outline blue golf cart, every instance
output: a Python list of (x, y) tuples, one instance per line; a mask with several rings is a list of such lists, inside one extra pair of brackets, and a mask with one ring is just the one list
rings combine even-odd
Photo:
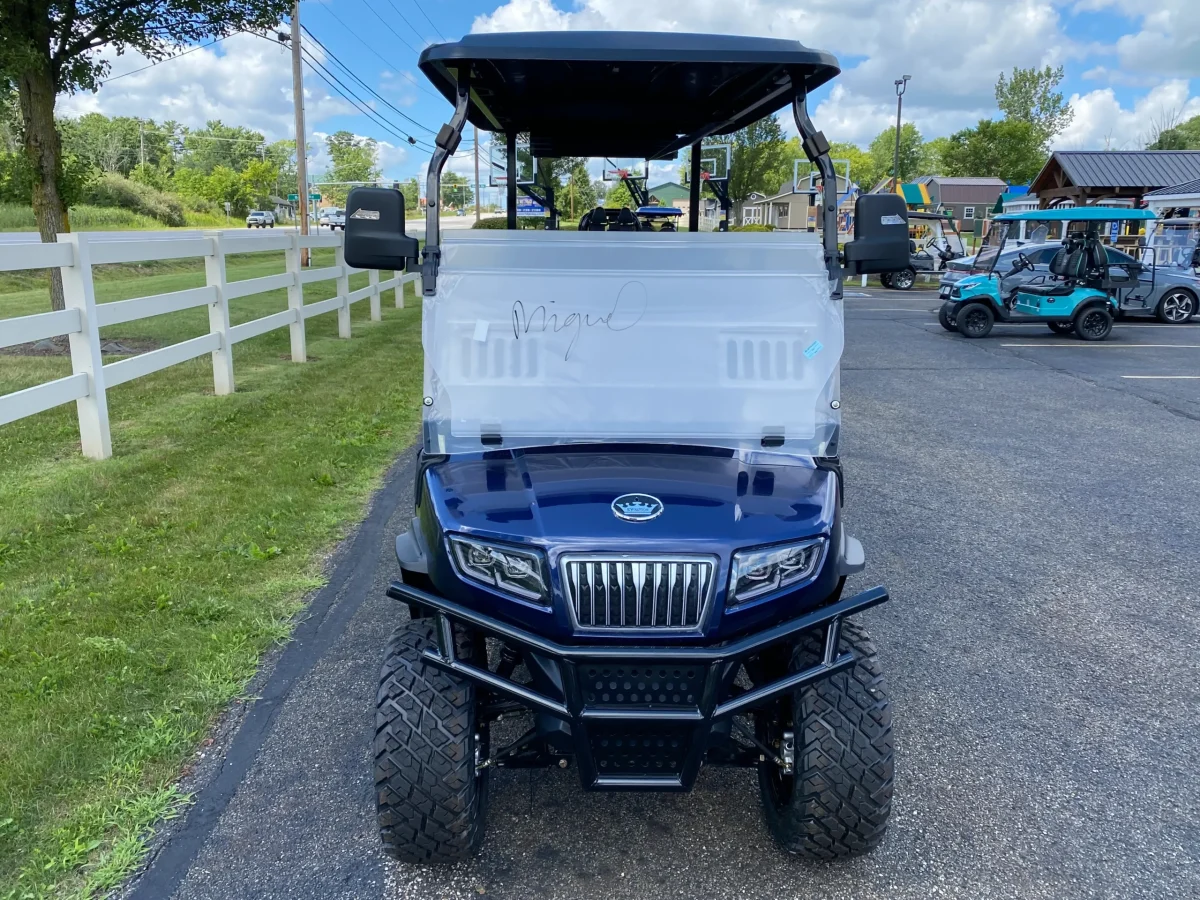
[[(397, 537), (396, 625), (380, 675), (375, 712), (374, 777), (379, 831), (385, 853), (410, 862), (451, 863), (471, 856), (483, 841), (489, 779), (511, 768), (574, 768), (587, 791), (687, 791), (706, 765), (756, 768), (767, 827), (786, 851), (823, 860), (870, 852), (884, 837), (893, 791), (892, 715), (879, 657), (856, 615), (889, 599), (883, 587), (842, 592), (866, 558), (842, 511), (840, 359), (844, 343), (843, 278), (902, 270), (910, 264), (906, 206), (897, 194), (864, 194), (856, 200), (853, 241), (838, 245), (836, 194), (825, 190), (821, 232), (709, 233), (699, 231), (702, 144), (786, 108), (794, 117), (804, 152), (827, 185), (836, 180), (829, 142), (808, 116), (808, 94), (840, 73), (835, 57), (788, 40), (670, 33), (555, 32), (477, 35), (425, 48), (418, 65), (455, 111), (436, 137), (425, 190), (439, 197), (441, 175), (468, 122), (508, 142), (508, 230), (440, 230), (438, 204), (427, 206), (424, 248), (404, 232), (404, 199), (398, 190), (360, 187), (350, 193), (344, 256), (348, 266), (421, 272), (425, 375), (412, 526)], [(517, 135), (541, 158), (626, 156), (669, 162), (691, 147), (689, 229), (667, 239), (639, 228), (629, 208), (610, 226), (604, 213), (582, 230), (517, 230)]]
[[(1072, 334), (1086, 342), (1107, 339), (1120, 309), (1120, 292), (1137, 285), (1145, 266), (1126, 257), (1114, 264), (1101, 238), (1101, 226), (1109, 222), (1152, 221), (1156, 216), (1148, 210), (1084, 207), (1078, 208), (1040, 210), (997, 216), (968, 276), (955, 283), (939, 312), (939, 321), (946, 330), (956, 330), (966, 338), (986, 338), (997, 321), (1009, 324), (1044, 324), (1057, 334)], [(1021, 221), (1058, 222), (1064, 231), (1063, 243), (1049, 264), (1048, 277), (1019, 284), (1006, 291), (1001, 285), (1005, 274), (995, 269), (1009, 235)], [(1034, 269), (1034, 263), (1023, 253), (1018, 253), (1013, 270)]]
[(638, 209), (636, 214), (641, 222), (643, 230), (666, 232), (678, 232), (678, 221), (683, 215), (683, 211), (677, 207), (655, 206), (643, 206)]

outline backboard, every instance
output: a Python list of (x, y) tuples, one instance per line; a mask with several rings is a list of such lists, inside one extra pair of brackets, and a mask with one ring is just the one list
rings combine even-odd
[[(817, 184), (820, 179), (819, 173), (813, 167), (809, 160), (796, 158), (793, 165), (793, 183), (795, 190), (800, 191), (803, 184), (807, 187), (808, 192), (818, 192)], [(836, 174), (844, 179), (847, 195), (851, 189), (850, 170), (850, 161), (845, 159), (832, 159)], [(806, 175), (801, 175), (800, 168), (802, 164), (808, 168)], [(838, 197), (839, 203), (845, 196)]]
[[(729, 178), (731, 167), (732, 145), (726, 144), (706, 144), (701, 147), (701, 177), (704, 181), (727, 182)], [(691, 174), (690, 159), (683, 164), (683, 184), (690, 184)]]
[(641, 180), (645, 179), (648, 171), (648, 165), (646, 159), (626, 158), (607, 158), (603, 159), (602, 180), (609, 182), (615, 182), (620, 181), (625, 177)]
[[(507, 148), (503, 135), (494, 135), (489, 145), (488, 162), (488, 187), (506, 187), (508, 182)], [(533, 185), (536, 179), (536, 162), (531, 151), (527, 134), (518, 137), (516, 144), (517, 154), (517, 184)]]

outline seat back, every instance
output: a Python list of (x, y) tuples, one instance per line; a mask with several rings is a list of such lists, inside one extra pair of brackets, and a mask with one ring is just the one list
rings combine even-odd
[(618, 214), (616, 221), (607, 229), (610, 231), (636, 231), (641, 229), (637, 218), (632, 211), (627, 208), (622, 208)]
[(1061, 278), (1066, 276), (1067, 261), (1070, 254), (1068, 247), (1064, 245), (1054, 254), (1049, 265), (1049, 271), (1051, 276)]
[(587, 231), (604, 231), (606, 227), (606, 215), (605, 210), (602, 206), (597, 206), (583, 217), (580, 224), (580, 230)]

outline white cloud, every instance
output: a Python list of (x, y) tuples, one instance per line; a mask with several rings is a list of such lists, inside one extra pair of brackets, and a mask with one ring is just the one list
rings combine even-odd
[(1183, 120), (1200, 114), (1200, 97), (1190, 96), (1188, 83), (1183, 80), (1171, 80), (1153, 87), (1130, 108), (1122, 107), (1112, 88), (1071, 95), (1070, 102), (1075, 111), (1075, 118), (1071, 125), (1055, 142), (1054, 149), (1109, 149), (1118, 150), (1141, 149), (1152, 138), (1155, 126)]
[[(134, 74), (115, 77), (148, 65), (150, 61), (132, 50), (118, 57), (108, 49), (102, 54), (113, 63), (108, 82), (96, 92), (59, 97), (57, 107), (59, 115), (76, 116), (91, 112), (152, 118), (159, 121), (174, 120), (192, 128), (203, 127), (208, 120), (219, 119), (229, 125), (240, 125), (262, 131), (269, 141), (294, 137), (290, 50), (249, 34), (237, 34), (213, 47), (200, 49)], [(308, 128), (334, 115), (353, 113), (353, 108), (340, 98), (331, 95), (320, 80), (309, 76), (304, 89)]]
[[(378, 164), (385, 180), (401, 180), (405, 177), (403, 168), (410, 158), (409, 149), (404, 146), (376, 139)], [(309, 144), (311, 151), (308, 158), (310, 178), (319, 177), (330, 170), (332, 162), (329, 155), (326, 141), (328, 133), (321, 131), (310, 132)], [(362, 140), (368, 136), (354, 134), (355, 138)]]
[(1156, 0), (1152, 4), (1142, 0), (1079, 0), (1073, 9), (1082, 13), (1111, 9), (1140, 22), (1140, 31), (1122, 35), (1114, 43), (1121, 71), (1149, 73), (1161, 76), (1190, 78), (1200, 76), (1200, 4), (1195, 0)]

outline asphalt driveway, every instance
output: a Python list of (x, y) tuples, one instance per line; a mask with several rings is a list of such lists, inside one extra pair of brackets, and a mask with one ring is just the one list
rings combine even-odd
[(1000, 328), (986, 341), (968, 341), (939, 329), (933, 294), (870, 291), (847, 300), (847, 345), (843, 374), (847, 523), (867, 548), (868, 570), (853, 587), (887, 583), (894, 601), (863, 616), (876, 640), (893, 692), (898, 773), (892, 826), (882, 847), (871, 857), (832, 865), (804, 864), (775, 850), (762, 823), (753, 773), (710, 768), (689, 795), (584, 794), (572, 770), (494, 775), (488, 839), (477, 861), (448, 870), (399, 866), (380, 856), (374, 831), (370, 752), (373, 696), (381, 649), (403, 610), (382, 594), (396, 570), (390, 542), (410, 517), (411, 459), (399, 462), (364, 530), (260, 694), (189, 816), (175, 827), (132, 894), (140, 898), (654, 898), (1122, 898), (1200, 897), (1200, 588), (1200, 378), (1200, 327), (1119, 327), (1109, 345), (1082, 345), (1035, 328)]

